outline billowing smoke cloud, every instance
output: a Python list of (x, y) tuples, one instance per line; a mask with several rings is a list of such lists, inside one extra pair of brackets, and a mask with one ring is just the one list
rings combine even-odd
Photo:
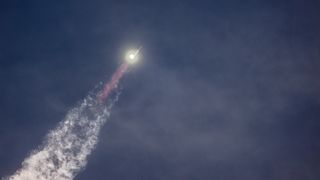
[(88, 155), (91, 153), (98, 141), (98, 135), (101, 127), (106, 121), (109, 116), (112, 105), (117, 101), (119, 92), (114, 99), (106, 106), (98, 102), (94, 94), (90, 95), (83, 100), (83, 102), (73, 109), (69, 111), (64, 121), (60, 122), (58, 126), (48, 134), (42, 146), (37, 150), (33, 151), (29, 157), (25, 159), (22, 164), (22, 168), (13, 175), (4, 179), (9, 180), (68, 180), (73, 179), (78, 172), (86, 166)]

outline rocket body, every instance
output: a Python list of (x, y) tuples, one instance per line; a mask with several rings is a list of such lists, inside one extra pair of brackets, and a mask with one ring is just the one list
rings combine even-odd
[(110, 81), (104, 85), (103, 89), (97, 95), (97, 99), (100, 103), (104, 103), (112, 91), (117, 88), (117, 86), (120, 80), (127, 70), (129, 66), (134, 64), (138, 61), (139, 57), (139, 53), (142, 47), (139, 48), (135, 50), (128, 51), (127, 56), (126, 54), (125, 60), (112, 76)]

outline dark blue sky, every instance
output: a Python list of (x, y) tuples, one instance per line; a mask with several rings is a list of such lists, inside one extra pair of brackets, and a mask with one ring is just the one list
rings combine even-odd
[(60, 122), (68, 110), (75, 106), (96, 85), (110, 76), (120, 63), (124, 49), (130, 46), (143, 46), (143, 61), (129, 73), (121, 84), (123, 89), (119, 102), (114, 108), (110, 119), (102, 129), (98, 146), (89, 158), (88, 167), (77, 176), (77, 180), (98, 179), (143, 179), (148, 180), (152, 179), (269, 180), (320, 180), (320, 2), (316, 0), (264, 0), (248, 0), (242, 1), (228, 0), (194, 1), (118, 1), (86, 0), (55, 1), (33, 0), (28, 1), (6, 0), (0, 1), (0, 176), (10, 175), (19, 168), (23, 159), (41, 143), (46, 133)]

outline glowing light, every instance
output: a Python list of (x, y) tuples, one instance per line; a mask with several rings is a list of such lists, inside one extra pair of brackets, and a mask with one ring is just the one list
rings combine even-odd
[(136, 50), (131, 50), (127, 52), (125, 59), (128, 64), (135, 64), (139, 59), (139, 49), (134, 49)]
[(130, 59), (134, 59), (135, 57), (135, 55), (134, 54), (130, 54), (129, 57)]

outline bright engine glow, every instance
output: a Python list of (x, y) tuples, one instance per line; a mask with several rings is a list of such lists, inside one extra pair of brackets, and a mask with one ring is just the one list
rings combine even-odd
[(128, 64), (135, 64), (139, 59), (139, 50), (141, 49), (137, 49), (135, 50), (131, 50), (127, 52), (125, 59)]

